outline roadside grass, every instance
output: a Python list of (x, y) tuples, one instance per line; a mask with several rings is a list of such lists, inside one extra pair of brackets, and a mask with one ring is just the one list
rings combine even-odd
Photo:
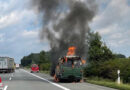
[(49, 74), (51, 72), (47, 71), (40, 71), (40, 73)]
[(110, 80), (96, 77), (92, 77), (90, 78), (85, 78), (85, 81), (89, 83), (95, 84), (108, 87), (117, 89), (122, 90), (130, 90), (130, 84), (126, 84), (120, 83), (122, 84), (117, 84), (117, 83)]

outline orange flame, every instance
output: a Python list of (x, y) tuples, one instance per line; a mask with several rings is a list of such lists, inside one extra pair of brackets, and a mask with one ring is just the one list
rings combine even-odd
[(75, 53), (76, 47), (74, 46), (72, 46), (68, 48), (67, 56), (68, 55), (75, 55)]
[(86, 60), (81, 60), (83, 65), (84, 64), (86, 63)]

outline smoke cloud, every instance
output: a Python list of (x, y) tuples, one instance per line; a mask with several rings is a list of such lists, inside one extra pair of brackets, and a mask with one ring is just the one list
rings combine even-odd
[(52, 69), (52, 76), (59, 57), (67, 55), (66, 54), (69, 46), (76, 46), (76, 54), (84, 58), (88, 57), (87, 56), (88, 46), (88, 41), (90, 29), (89, 24), (92, 20), (96, 13), (97, 9), (97, 5), (95, 1), (96, 0), (33, 0), (32, 6), (36, 8), (35, 10), (38, 10), (40, 14), (41, 12), (43, 15), (43, 28), (40, 32), (40, 39), (42, 40), (46, 37), (49, 41), (51, 49), (51, 53)]

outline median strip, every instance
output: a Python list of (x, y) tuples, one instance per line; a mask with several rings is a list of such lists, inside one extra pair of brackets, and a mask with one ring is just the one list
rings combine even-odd
[(34, 76), (40, 79), (48, 82), (53, 85), (58, 87), (64, 90), (71, 90), (58, 84), (50, 81), (37, 75), (31, 73), (23, 69), (20, 69), (27, 73), (32, 75), (33, 76)]

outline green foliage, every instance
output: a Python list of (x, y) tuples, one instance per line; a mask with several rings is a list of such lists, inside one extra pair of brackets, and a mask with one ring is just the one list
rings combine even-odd
[(50, 59), (49, 61), (50, 57), (50, 53), (49, 52), (41, 51), (39, 55), (40, 59), (39, 65), (41, 63), (50, 63)]
[(50, 53), (48, 52), (42, 51), (39, 53), (33, 53), (27, 56), (24, 56), (21, 60), (21, 65), (25, 67), (28, 67), (32, 65), (30, 64), (38, 64), (40, 66), (40, 70), (49, 70), (50, 68), (50, 63), (49, 59), (50, 57)]
[(41, 70), (46, 71), (50, 70), (50, 63), (42, 63), (41, 65), (40, 63), (40, 68)]
[(114, 59), (112, 60), (111, 60), (100, 63), (96, 64), (98, 63), (94, 63), (87, 66), (84, 71), (84, 75), (87, 77), (95, 76), (100, 77), (101, 77), (113, 80), (114, 82), (117, 78), (117, 71), (118, 69), (121, 70), (121, 75), (120, 73), (121, 78), (123, 81), (123, 82), (127, 83), (129, 82), (130, 84), (130, 64), (129, 66), (130, 62), (130, 59)]
[(115, 54), (115, 57), (118, 58), (126, 58), (126, 56), (122, 54)]
[(97, 33), (92, 33), (92, 35), (93, 39), (91, 40), (89, 49), (88, 53), (89, 55), (89, 59), (88, 57), (89, 62), (84, 70), (84, 75), (87, 77), (91, 77), (93, 76), (105, 78), (115, 81), (117, 78), (117, 70), (119, 69), (121, 70), (121, 74), (120, 75), (122, 80), (126, 83), (130, 82), (130, 59), (126, 59), (125, 55), (121, 54), (113, 54), (111, 50), (101, 41), (101, 38), (99, 34)]
[(40, 61), (40, 59), (39, 54), (35, 53), (37, 54), (31, 53), (30, 55), (26, 56), (24, 56), (21, 60), (21, 64), (24, 66), (28, 66), (32, 64), (36, 64), (34, 63), (38, 64)]
[(89, 52), (88, 50), (89, 58), (89, 62), (98, 62), (96, 63), (106, 61), (110, 59), (114, 58), (114, 55), (110, 49), (108, 48), (107, 47), (101, 40), (101, 38), (99, 34), (97, 33), (93, 33), (92, 36), (93, 38), (90, 43)]

